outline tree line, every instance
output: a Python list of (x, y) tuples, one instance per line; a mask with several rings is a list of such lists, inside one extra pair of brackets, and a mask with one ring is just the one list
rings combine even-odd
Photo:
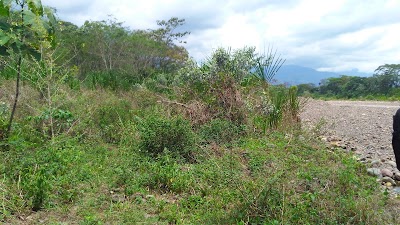
[(374, 72), (373, 76), (369, 77), (363, 77), (343, 75), (339, 77), (333, 77), (322, 80), (318, 86), (314, 84), (302, 84), (298, 85), (299, 95), (311, 95), (317, 97), (351, 98), (363, 98), (386, 97), (400, 97), (400, 64), (386, 64), (378, 67)]

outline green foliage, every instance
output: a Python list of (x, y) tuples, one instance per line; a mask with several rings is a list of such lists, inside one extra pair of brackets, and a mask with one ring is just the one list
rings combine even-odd
[(117, 71), (110, 71), (108, 72), (88, 72), (84, 81), (83, 81), (86, 86), (92, 89), (95, 89), (100, 87), (102, 88), (109, 89), (114, 91), (121, 90), (128, 90), (132, 88), (134, 84), (139, 83), (140, 80), (136, 77), (125, 73), (120, 73)]
[(112, 90), (125, 90), (130, 89), (136, 84), (141, 83), (148, 78), (155, 78), (157, 73), (171, 74), (177, 71), (188, 58), (188, 54), (185, 48), (178, 45), (175, 41), (179, 41), (189, 32), (177, 33), (174, 31), (184, 24), (184, 20), (176, 18), (172, 18), (167, 21), (158, 21), (158, 25), (162, 27), (155, 30), (130, 30), (121, 23), (112, 18), (105, 21), (87, 21), (82, 27), (77, 27), (67, 22), (62, 22), (56, 33), (63, 38), (60, 42), (60, 51), (64, 54), (62, 58), (66, 58), (70, 64), (79, 67), (79, 78), (87, 85), (92, 88), (98, 87), (109, 88)]
[(287, 88), (283, 86), (273, 86), (275, 87), (270, 87), (268, 91), (262, 90), (258, 97), (260, 99), (255, 103), (256, 105), (249, 105), (256, 113), (253, 118), (253, 122), (255, 127), (265, 133), (269, 130), (273, 130), (282, 127), (296, 127), (299, 122), (299, 115), (301, 107), (301, 103), (297, 95), (297, 88), (293, 87)]
[(16, 183), (20, 189), (23, 199), (26, 201), (30, 208), (36, 211), (44, 207), (49, 207), (56, 203), (54, 201), (69, 202), (74, 201), (79, 194), (79, 190), (76, 184), (89, 177), (89, 173), (86, 166), (82, 164), (80, 168), (74, 167), (73, 162), (78, 163), (85, 159), (85, 153), (79, 149), (77, 143), (70, 139), (68, 142), (59, 142), (59, 144), (52, 146), (43, 146), (34, 151), (25, 148), (20, 150), (9, 151), (7, 154), (7, 171), (2, 171)]
[(123, 100), (119, 100), (115, 101), (107, 102), (95, 111), (94, 118), (96, 124), (100, 130), (100, 134), (103, 140), (108, 143), (120, 143), (124, 129), (126, 129), (126, 125), (129, 121), (133, 120), (133, 114), (131, 109), (131, 105), (127, 102)]
[(279, 70), (286, 60), (282, 59), (281, 57), (276, 55), (277, 54), (277, 50), (273, 51), (273, 50), (274, 49), (269, 47), (266, 54), (265, 52), (262, 56), (257, 59), (257, 63), (255, 75), (265, 81), (269, 83), (271, 83), (275, 75)]
[[(262, 180), (254, 186), (249, 183), (244, 185), (240, 206), (231, 213), (222, 223), (242, 222), (248, 224), (331, 224), (333, 220), (335, 225), (345, 223), (352, 217), (357, 224), (371, 223), (375, 217), (364, 212), (370, 203), (374, 201), (371, 197), (369, 191), (361, 191), (353, 189), (363, 186), (367, 189), (377, 185), (373, 179), (368, 178), (364, 179), (359, 176), (360, 172), (365, 170), (364, 166), (347, 157), (343, 160), (343, 154), (329, 154), (311, 149), (305, 149), (299, 146), (287, 149), (276, 156), (276, 151), (281, 151), (286, 145), (280, 147), (276, 146), (268, 152), (254, 151), (262, 143), (248, 142), (247, 149), (253, 149), (247, 153), (254, 171), (256, 167), (265, 176), (269, 176), (268, 180)], [(287, 179), (297, 183), (295, 187), (281, 179)], [(331, 183), (330, 189), (334, 191), (325, 192), (324, 188)], [(324, 165), (320, 165), (320, 160), (332, 160)], [(273, 141), (278, 144), (279, 137)], [(265, 163), (253, 163), (260, 160)], [(279, 164), (279, 169), (272, 166)], [(253, 174), (258, 177), (259, 172)], [(280, 165), (281, 160), (286, 162)], [(331, 213), (334, 208), (335, 212)]]
[(45, 138), (52, 137), (52, 135), (59, 135), (68, 131), (76, 120), (71, 112), (67, 110), (57, 109), (45, 109), (42, 113), (37, 116), (28, 116), (26, 119), (33, 122), (33, 127), (40, 133), (42, 133)]
[(297, 85), (298, 91), (298, 95), (300, 96), (304, 96), (309, 97), (306, 95), (310, 95), (310, 94), (318, 91), (318, 90), (315, 84), (311, 83), (307, 83), (309, 84), (301, 84)]
[(12, 127), (17, 105), (20, 89), (20, 84), (23, 58), (27, 56), (36, 60), (41, 61), (43, 51), (48, 48), (53, 47), (55, 43), (54, 28), (56, 21), (53, 12), (50, 8), (43, 7), (40, 0), (14, 1), (0, 1), (1, 20), (0, 43), (0, 55), (5, 56), (9, 56), (13, 53), (17, 54), (18, 59), (16, 65), (15, 70), (17, 74), (16, 83), (14, 103), (12, 109), (6, 133), (4, 139), (7, 139), (11, 132), (11, 127)]
[[(0, 102), (0, 140), (3, 140), (3, 138), (5, 134), (7, 127), (8, 124), (7, 117), (9, 110), (9, 109), (8, 105), (4, 102)], [(1, 145), (0, 148), (1, 150)]]
[(157, 156), (161, 154), (166, 150), (175, 156), (184, 158), (188, 160), (192, 159), (194, 153), (196, 149), (196, 137), (188, 121), (179, 117), (177, 118), (166, 118), (161, 115), (150, 115), (141, 122), (140, 127), (140, 134), (141, 140), (140, 147), (141, 151), (145, 152), (153, 156)]
[(141, 177), (140, 182), (139, 180), (140, 185), (150, 189), (165, 192), (181, 193), (188, 190), (194, 183), (193, 176), (190, 171), (183, 170), (181, 165), (176, 162), (176, 159), (172, 158), (166, 151), (163, 155), (162, 153), (156, 162), (150, 161), (146, 163), (146, 168), (145, 175)]
[[(38, 50), (41, 41), (46, 40), (50, 42), (48, 43), (54, 44), (54, 27), (56, 23), (52, 10), (46, 7), (43, 7), (40, 0), (16, 1), (7, 0), (9, 1), (1, 1), (0, 8), (1, 16), (8, 19), (1, 21), (0, 46), (2, 55), (10, 55), (6, 50), (11, 49), (16, 52), (32, 56), (39, 60), (41, 56)], [(19, 8), (11, 10), (11, 6), (14, 2)], [(15, 14), (19, 17), (17, 21), (13, 21), (13, 14)]]
[(400, 87), (400, 66), (397, 64), (386, 64), (378, 67), (375, 71), (374, 75), (370, 77), (365, 77), (349, 76), (343, 75), (337, 78), (330, 78), (323, 80), (318, 88), (305, 87), (304, 84), (298, 86), (299, 88), (299, 94), (303, 94), (306, 91), (317, 97), (319, 96), (331, 98), (343, 98), (374, 99), (388, 100), (388, 97), (396, 97), (396, 92)]
[(228, 144), (234, 141), (237, 141), (245, 132), (245, 127), (243, 126), (239, 126), (231, 122), (230, 120), (222, 119), (216, 118), (218, 119), (214, 119), (200, 127), (199, 132), (200, 133), (202, 138), (208, 143), (213, 142), (217, 144)]
[[(21, 109), (16, 115), (15, 131), (8, 138), (9, 151), (0, 151), (0, 223), (15, 224), (28, 222), (35, 223), (127, 224), (132, 223), (213, 224), (384, 224), (388, 221), (381, 212), (381, 206), (385, 203), (374, 179), (366, 175), (365, 168), (349, 155), (338, 151), (328, 152), (319, 141), (301, 132), (290, 133), (296, 126), (301, 105), (297, 96), (301, 91), (295, 87), (274, 86), (269, 83), (283, 62), (271, 49), (266, 56), (257, 54), (254, 48), (245, 48), (234, 51), (219, 48), (201, 65), (189, 60), (187, 50), (178, 45), (189, 32), (176, 32), (186, 21), (176, 18), (158, 21), (159, 29), (132, 31), (114, 20), (87, 22), (81, 27), (62, 21), (57, 28), (57, 50), (49, 50), (53, 40), (32, 33), (34, 28), (44, 35), (46, 23), (54, 19), (38, 0), (26, 1), (24, 16), (27, 22), (15, 21), (28, 28), (23, 32), (10, 37), (11, 27), (8, 19), (20, 18), (19, 11), (11, 12), (9, 6), (13, 1), (7, 0), (0, 3), (1, 51), (11, 54), (2, 60), (2, 77), (8, 78), (17, 77), (12, 73), (19, 64), (23, 85)], [(333, 91), (364, 92), (369, 86), (365, 79), (342, 78), (326, 81), (326, 93), (341, 93)], [(43, 47), (40, 60), (25, 57), (13, 48), (18, 35), (24, 35), (30, 48)], [(7, 125), (6, 116), (10, 113), (9, 83), (1, 84), (0, 126)], [(391, 72), (382, 68), (377, 71), (377, 77)], [(215, 144), (198, 145), (198, 134), (202, 142)], [(80, 88), (78, 78), (85, 84)], [(392, 95), (398, 95), (397, 91), (391, 90)], [(42, 209), (46, 212), (31, 213)]]

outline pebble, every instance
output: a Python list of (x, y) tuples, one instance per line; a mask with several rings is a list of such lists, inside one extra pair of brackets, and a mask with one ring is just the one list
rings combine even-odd
[(146, 195), (145, 198), (148, 199), (154, 199), (155, 198), (154, 195)]
[(396, 186), (396, 183), (392, 178), (388, 177), (383, 177), (381, 180), (381, 182), (386, 183), (384, 184), (389, 183), (390, 183), (392, 187), (393, 186)]
[(396, 162), (392, 161), (388, 161), (387, 164), (391, 165), (392, 167), (396, 168), (397, 165)]
[[(328, 132), (319, 134), (322, 140), (328, 142), (329, 148), (334, 147), (346, 148), (351, 151), (355, 148), (354, 154), (357, 156), (357, 160), (368, 165), (367, 173), (372, 176), (379, 179), (379, 183), (386, 186), (391, 192), (396, 193), (400, 196), (400, 173), (397, 169), (391, 144), (391, 132), (393, 121), (393, 116), (399, 106), (399, 102), (368, 102), (331, 101), (310, 100), (301, 115), (302, 120), (309, 122), (310, 125), (317, 124), (323, 118), (326, 124), (324, 127)], [(386, 181), (380, 178), (391, 179)], [(398, 181), (398, 186), (395, 181)], [(374, 107), (367, 107), (370, 105)]]
[(397, 194), (400, 194), (400, 187), (395, 187), (394, 189), (393, 187), (393, 192)]
[(373, 160), (372, 162), (371, 160), (371, 165), (375, 165), (380, 163), (380, 160)]
[(380, 171), (383, 177), (392, 177), (393, 176), (393, 172), (391, 170), (387, 169), (381, 169), (381, 171)]
[(380, 169), (376, 168), (368, 168), (367, 171), (368, 174), (372, 176), (376, 176), (379, 177), (381, 176), (381, 172)]
[(398, 172), (397, 171), (394, 175), (394, 178), (399, 181), (400, 181), (400, 173)]
[(116, 203), (120, 202), (122, 202), (120, 203), (125, 202), (126, 199), (124, 195), (118, 194), (113, 194), (112, 197), (112, 202)]

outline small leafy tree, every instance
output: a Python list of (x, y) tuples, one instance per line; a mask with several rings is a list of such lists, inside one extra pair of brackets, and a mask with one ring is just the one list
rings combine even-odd
[(44, 46), (44, 43), (54, 44), (54, 27), (56, 23), (55, 17), (52, 9), (43, 6), (40, 0), (2, 0), (0, 3), (0, 28), (0, 55), (7, 56), (12, 52), (17, 55), (17, 62), (15, 70), (17, 74), (16, 81), (15, 97), (5, 136), (6, 139), (10, 134), (14, 116), (16, 111), (20, 88), (21, 73), (23, 60), (26, 57), (32, 57), (37, 60), (41, 60), (41, 49), (51, 46)]

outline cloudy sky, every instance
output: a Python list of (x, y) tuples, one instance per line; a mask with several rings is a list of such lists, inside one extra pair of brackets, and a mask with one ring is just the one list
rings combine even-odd
[(211, 0), (74, 0), (42, 0), (43, 4), (57, 9), (57, 14), (61, 19), (82, 25), (86, 19), (93, 21), (107, 19), (109, 14), (133, 29), (141, 29), (156, 28), (156, 20), (167, 20), (172, 17), (186, 18), (184, 29), (191, 32), (187, 39), (186, 47), (192, 57), (199, 61), (205, 58), (215, 49), (219, 47), (230, 47), (234, 49), (246, 46), (255, 46), (261, 53), (271, 45), (287, 60), (285, 64), (293, 64), (309, 67), (323, 71), (341, 72), (355, 70), (372, 74), (379, 65), (388, 64), (400, 64), (400, 0), (227, 0), (223, 1)]

